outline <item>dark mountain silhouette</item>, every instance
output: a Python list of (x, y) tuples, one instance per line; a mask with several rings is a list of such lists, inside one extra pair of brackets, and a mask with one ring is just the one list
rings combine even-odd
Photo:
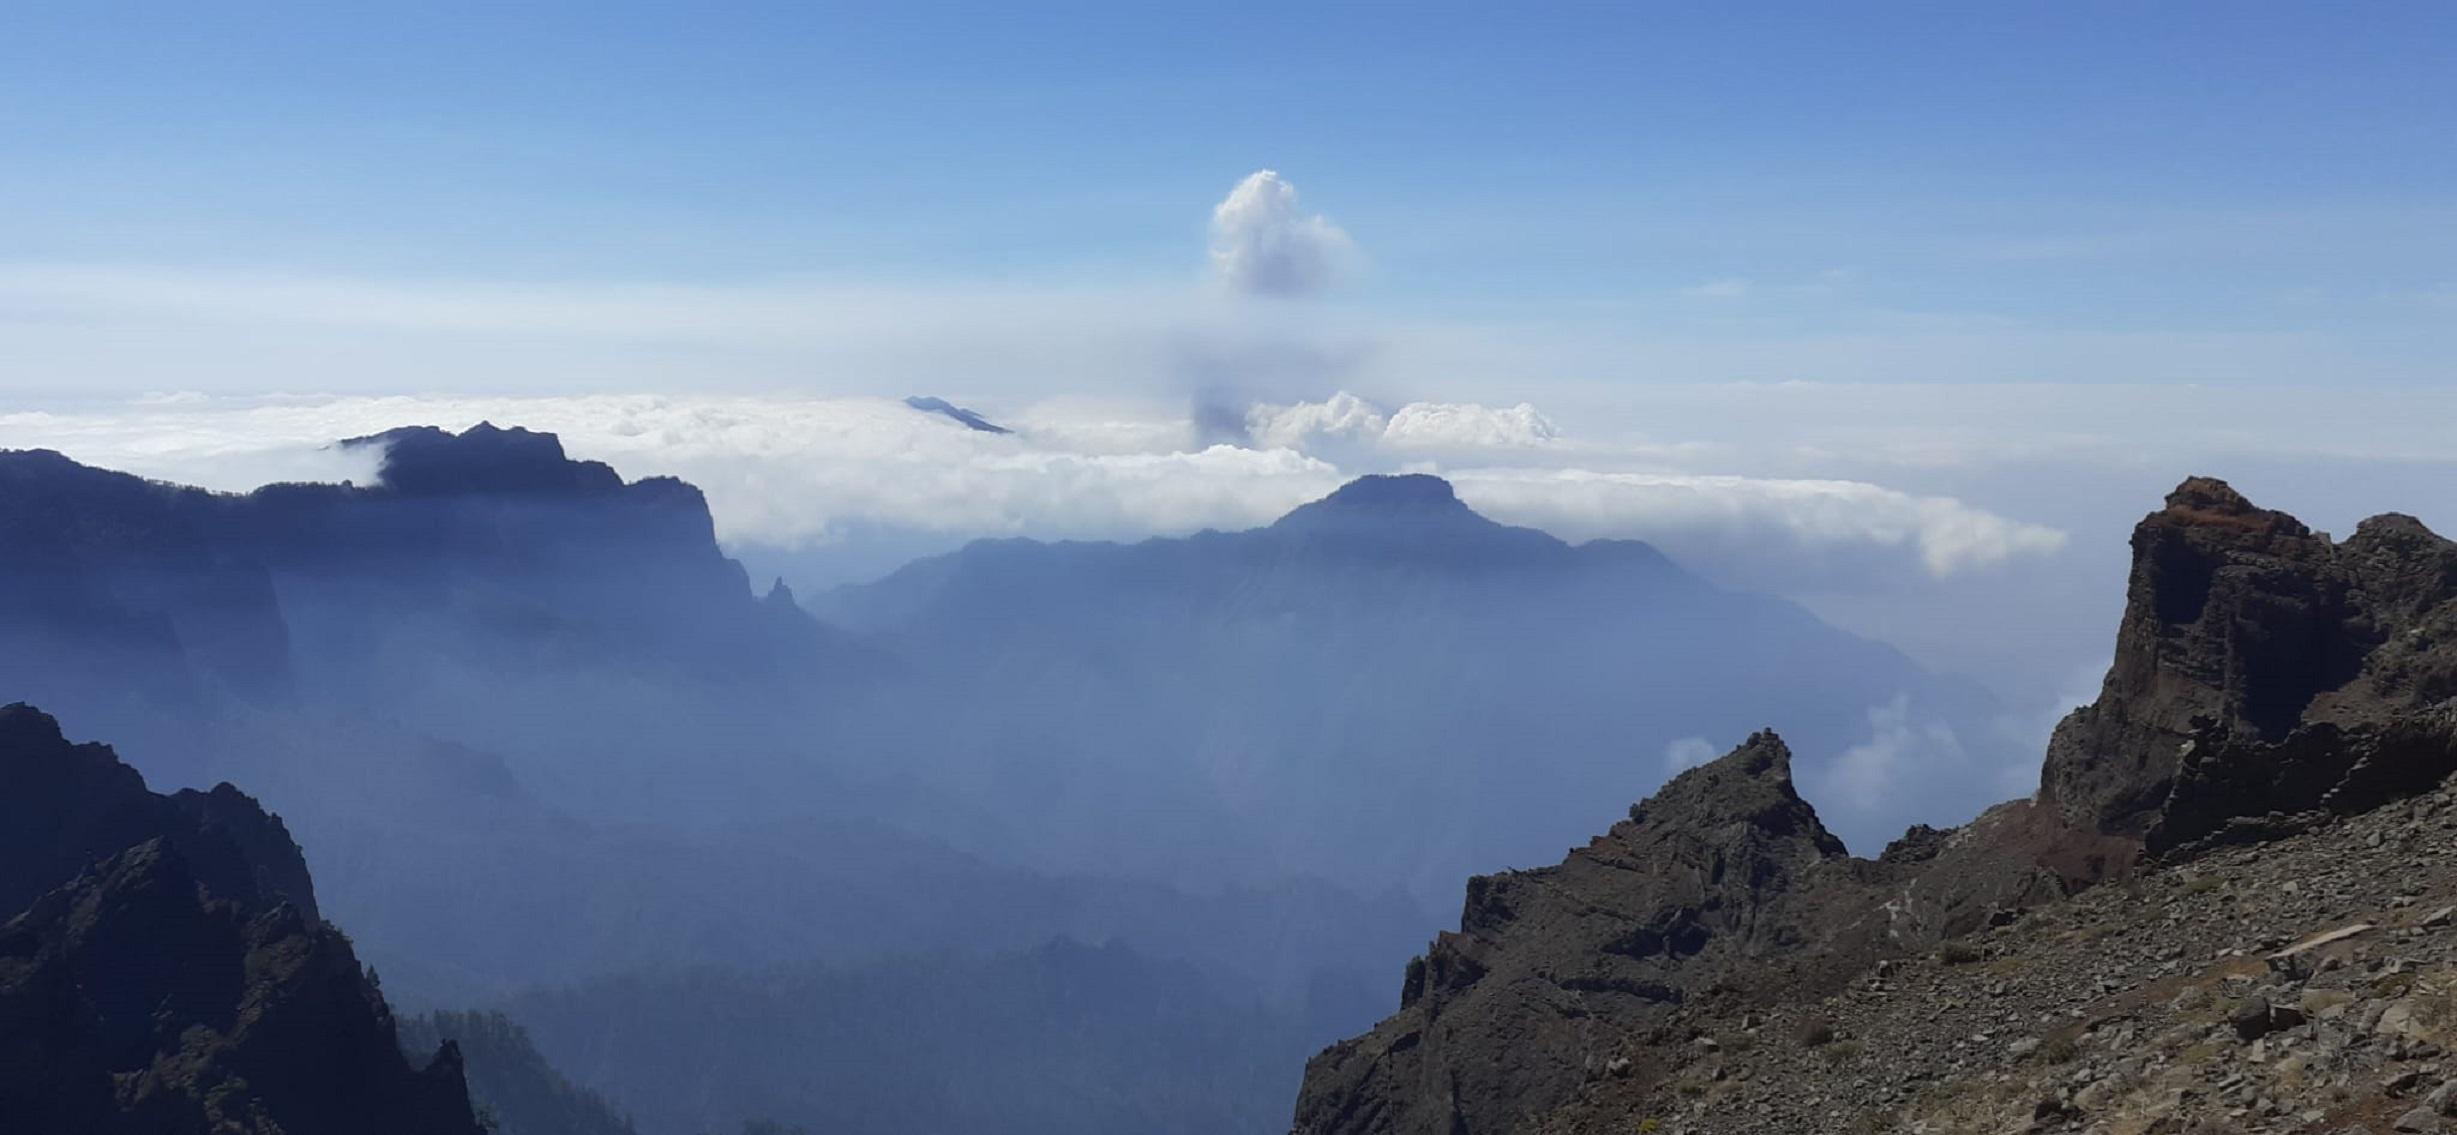
[[(1624, 1130), (1666, 1106), (1719, 1029), (1752, 1032), (1771, 1015), (1807, 1020), (1873, 999), (1890, 967), (1962, 936), (2016, 921), (2109, 879), (2172, 870), (2226, 845), (2282, 839), (2435, 788), (2457, 765), (2457, 721), (2448, 713), (2457, 661), (2445, 633), (2457, 612), (2457, 548), (2403, 515), (2376, 517), (2341, 544), (2249, 503), (2222, 482), (2194, 478), (2137, 527), (2127, 607), (2102, 697), (2067, 717), (2047, 750), (2038, 799), (2002, 805), (1955, 832), (1915, 828), (1873, 861), (1848, 857), (1792, 786), (1790, 752), (1769, 732), (1676, 779), (1560, 866), (1471, 879), (1460, 924), (1408, 967), (1399, 1012), (1368, 1033), (1315, 1057), (1297, 1104), (1295, 1130), (1322, 1133)], [(1715, 1115), (1684, 1131), (1788, 1129), (1805, 1108), (1765, 1102)], [(1810, 1066), (1799, 1077), (1862, 1109), (1895, 1096), (1822, 1080)], [(2032, 1116), (2047, 1129), (2083, 1122), (2083, 1110), (2053, 1097)], [(1853, 1009), (1872, 1030), (1917, 1025), (1889, 1009)], [(2376, 834), (2334, 854), (2383, 847)], [(1836, 1035), (1822, 1024), (1810, 1047)]]
[(0, 1130), (275, 1135), (284, 1132), (343, 1130), (426, 1135), (476, 1134), (456, 1049), (444, 1044), (416, 1068), (402, 1056), (388, 1006), (340, 933), (316, 919), (311, 883), (280, 822), (226, 784), (209, 794), (155, 795), (105, 747), (68, 744), (51, 718), (21, 704), (0, 708), (0, 776), (5, 776), (5, 903), (19, 912), (0, 927)]
[(913, 396), (905, 399), (905, 404), (913, 409), (945, 417), (976, 431), (997, 434), (1008, 434), (1012, 431), (990, 422), (977, 413), (933, 396)]

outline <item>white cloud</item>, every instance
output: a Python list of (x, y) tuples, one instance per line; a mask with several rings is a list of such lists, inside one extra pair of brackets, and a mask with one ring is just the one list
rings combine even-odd
[(1556, 426), (1528, 402), (1501, 408), (1472, 403), (1411, 402), (1391, 411), (1345, 390), (1322, 401), (1290, 404), (1256, 404), (1246, 415), (1248, 436), (1255, 445), (1304, 448), (1325, 440), (1369, 442), (1393, 451), (1460, 450), (1533, 447), (1552, 442), (1560, 436)]
[(1478, 404), (1417, 402), (1408, 404), (1392, 415), (1383, 435), (1386, 444), (1403, 448), (1448, 449), (1525, 447), (1540, 446), (1560, 437), (1556, 427), (1530, 404), (1522, 402), (1513, 406), (1496, 408)]
[(853, 528), (879, 525), (960, 536), (1027, 534), (1050, 537), (1113, 538), (1263, 524), (1344, 481), (1339, 468), (1295, 450), (1189, 445), (1186, 423), (1077, 422), (1075, 433), (1045, 430), (1046, 413), (994, 414), (1019, 429), (1013, 436), (969, 430), (885, 398), (583, 396), (508, 398), (394, 397), (147, 400), (97, 412), (0, 415), (0, 448), (54, 447), (89, 463), (215, 488), (244, 489), (274, 478), (366, 479), (363, 459), (321, 447), (331, 440), (414, 423), (461, 429), (482, 420), (556, 432), (574, 456), (608, 461), (628, 477), (672, 473), (705, 489), (721, 538), (791, 545), (828, 541)]
[(1342, 391), (1323, 401), (1286, 405), (1258, 404), (1250, 408), (1246, 416), (1248, 435), (1254, 444), (1269, 447), (1301, 448), (1320, 438), (1351, 438), (1371, 440), (1384, 436), (1392, 421), (1381, 408), (1356, 395)]
[(2066, 536), (2055, 529), (2013, 521), (1948, 497), (1920, 497), (1858, 481), (1756, 478), (1718, 475), (1493, 467), (1449, 472), (1465, 501), (1496, 519), (1541, 528), (1569, 539), (1609, 537), (1642, 538), (1672, 546), (1704, 539), (1725, 543), (1763, 542), (1780, 546), (1886, 548), (1910, 551), (1928, 574), (1941, 577), (2059, 550)]
[(1870, 737), (1815, 770), (1813, 803), (1845, 814), (1889, 811), (1903, 799), (1920, 796), (1941, 781), (1949, 784), (1965, 776), (1970, 760), (1951, 727), (1940, 721), (1915, 719), (1908, 695), (1898, 695), (1889, 703), (1869, 708)]
[(1211, 262), (1217, 277), (1238, 293), (1289, 297), (1316, 293), (1338, 281), (1354, 263), (1355, 246), (1347, 234), (1322, 216), (1301, 212), (1295, 187), (1273, 170), (1260, 170), (1243, 179), (1214, 210), (1211, 225)]
[(463, 428), (482, 419), (557, 432), (574, 455), (608, 461), (627, 476), (676, 474), (706, 489), (721, 538), (791, 546), (825, 542), (876, 527), (965, 536), (1022, 534), (1056, 538), (1118, 538), (1259, 525), (1361, 473), (1392, 467), (1433, 441), (1477, 456), (1479, 467), (1446, 471), (1469, 503), (1499, 520), (1543, 528), (1573, 540), (1609, 535), (1648, 538), (1676, 551), (1715, 546), (1773, 550), (1772, 560), (1816, 565), (1820, 556), (1842, 553), (1912, 560), (1912, 569), (1943, 576), (2054, 550), (2063, 537), (1947, 498), (1917, 497), (1865, 483), (1614, 472), (1508, 464), (1511, 458), (1575, 459), (1593, 452), (1525, 449), (1552, 432), (1532, 407), (1410, 404), (1389, 415), (1354, 395), (1256, 413), (1255, 441), (1243, 446), (1198, 444), (1192, 422), (1146, 406), (1076, 402), (1010, 404), (967, 396), (960, 400), (1017, 429), (1012, 436), (969, 431), (891, 399), (772, 396), (374, 397), (152, 397), (70, 411), (0, 414), (0, 447), (54, 447), (91, 463), (215, 488), (244, 489), (273, 479), (368, 479), (366, 457), (327, 448), (328, 441), (413, 423)]

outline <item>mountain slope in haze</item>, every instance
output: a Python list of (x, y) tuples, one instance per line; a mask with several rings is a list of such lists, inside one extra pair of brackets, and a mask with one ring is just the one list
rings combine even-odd
[(1009, 1135), (1219, 1135), (1272, 1130), (1282, 1124), (1296, 1069), (1272, 1054), (1300, 1050), (1317, 1032), (1300, 1014), (1270, 1008), (1251, 995), (1186, 966), (1149, 957), (1124, 946), (1061, 942), (985, 958), (939, 955), (838, 966), (782, 966), (755, 970), (659, 969), (531, 992), (506, 1002), (504, 1012), (526, 1024), (555, 1066), (601, 1089), (647, 1131), (667, 1135), (732, 1129), (754, 1117), (842, 1135), (993, 1131)]
[[(81, 729), (107, 729), (158, 783), (239, 779), (286, 813), (314, 850), (327, 912), (349, 924), (407, 1005), (513, 1005), (540, 982), (578, 989), (537, 1039), (559, 1061), (568, 1035), (638, 1036), (614, 976), (701, 968), (752, 987), (772, 968), (912, 975), (853, 1021), (889, 1019), (885, 1004), (930, 1004), (928, 980), (966, 989), (1051, 941), (1107, 943), (1150, 966), (1071, 972), (1069, 990), (1117, 1028), (1031, 1035), (971, 1058), (975, 1077), (904, 1080), (907, 1107), (962, 1115), (969, 1083), (996, 1081), (1052, 1118), (1130, 1130), (1180, 1104), (1282, 1100), (1299, 1055), (1371, 1018), (1372, 1000), (1430, 922), (1416, 896), (1457, 865), (1537, 856), (1664, 775), (1670, 741), (1746, 734), (1759, 704), (1841, 673), (1793, 731), (1805, 784), (1869, 731), (1868, 710), (1904, 699), (1980, 744), (1985, 702), (1782, 601), (1721, 591), (1630, 542), (1577, 546), (1477, 518), (1434, 478), (1368, 479), (1261, 530), (1121, 546), (987, 543), (828, 599), (852, 630), (814, 621), (780, 588), (760, 597), (718, 547), (697, 491), (571, 459), (550, 435), (485, 427), (391, 431), (379, 482), (212, 495), (84, 467), (52, 454), (0, 455), (0, 682), (61, 702)], [(688, 1091), (646, 1059), (566, 1069), (605, 1093)], [(1220, 1022), (1208, 1032), (1129, 1012), (1158, 989)], [(957, 1051), (941, 1030), (900, 1051)]]
[[(1789, 754), (1770, 733), (1678, 778), (1560, 866), (1471, 879), (1460, 924), (1409, 966), (1400, 1010), (1368, 1034), (1333, 1046), (1310, 1062), (1294, 1128), (1305, 1133), (1520, 1132), (1851, 1130), (2185, 1130), (2183, 1120), (2259, 1115), (2298, 1130), (2333, 1116), (2438, 1131), (2439, 1115), (2403, 1116), (2434, 1084), (2426, 1039), (2457, 1033), (2398, 997), (2457, 981), (2457, 943), (2444, 942), (2448, 913), (2418, 917), (2416, 895), (2457, 894), (2448, 857), (2425, 853), (2457, 759), (2456, 547), (2405, 516), (2374, 517), (2342, 544), (2251, 504), (2220, 481), (2193, 478), (2137, 527), (2127, 607), (2101, 698), (2068, 716), (2048, 748), (2037, 799), (2003, 804), (1957, 831), (1915, 828), (1872, 861), (1846, 856), (1793, 787)], [(2308, 936), (2313, 942), (2262, 966), (2229, 962)], [(1983, 959), (1991, 966), (1971, 979), (1952, 968)], [(2416, 1023), (2375, 1032), (2395, 1012)], [(2422, 796), (2411, 812), (2380, 806)], [(1927, 996), (1894, 996), (1910, 980)]]
[(8, 845), (0, 866), (11, 908), (46, 875), (52, 881), (0, 927), (0, 1130), (140, 1135), (279, 1135), (283, 1132), (350, 1130), (379, 1135), (477, 1135), (456, 1049), (440, 1045), (419, 1068), (402, 1057), (389, 1008), (339, 931), (319, 921), (299, 852), (279, 822), (226, 784), (209, 794), (155, 795), (105, 747), (67, 743), (53, 719), (23, 705), (0, 706), (0, 835)]
[(885, 693), (867, 731), (894, 764), (966, 791), (982, 812), (966, 830), (1008, 846), (1047, 842), (1048, 863), (1069, 869), (1111, 864), (1121, 823), (1151, 858), (1126, 867), (1178, 876), (1231, 864), (1322, 875), (1354, 885), (1431, 887), (1475, 864), (1545, 854), (1600, 818), (1577, 809), (1635, 795), (1667, 774), (1667, 747), (1688, 737), (1740, 738), (1756, 726), (1757, 707), (1778, 697), (1797, 703), (1793, 738), (1813, 776), (1871, 732), (1870, 710), (1903, 699), (1923, 719), (1952, 725), (1969, 759), (1937, 768), (1921, 796), (1848, 817), (1853, 838), (1988, 798), (1994, 711), (1978, 690), (1925, 673), (1894, 650), (1832, 629), (1788, 601), (1716, 588), (1637, 541), (1569, 545), (1538, 531), (1497, 525), (1472, 511), (1438, 477), (1366, 477), (1261, 529), (1121, 545), (994, 540), (912, 565), (875, 584), (836, 590), (814, 601), (824, 617), (859, 632), (911, 669), (911, 681)]
[[(38, 451), (0, 453), (0, 640), (25, 648), (0, 655), (0, 684), (77, 719), (111, 719), (125, 748), (188, 740), (190, 721), (239, 706), (279, 713), (307, 710), (372, 716), (432, 737), (520, 756), (525, 777), (567, 799), (677, 807), (695, 798), (653, 782), (664, 745), (717, 736), (744, 753), (772, 752), (803, 731), (775, 708), (777, 691), (827, 682), (848, 656), (813, 619), (755, 598), (740, 568), (717, 549), (705, 502), (696, 489), (667, 477), (625, 482), (604, 464), (569, 460), (554, 436), (481, 424), (458, 434), (417, 426), (343, 444), (384, 448), (376, 485), (272, 485), (248, 494), (221, 494), (145, 481)], [(180, 779), (211, 779), (228, 769), (154, 769)], [(160, 746), (211, 760), (190, 744)]]
[(438, 1012), (408, 1018), (400, 1023), (400, 1041), (406, 1053), (436, 1050), (449, 1041), (463, 1054), (471, 1097), (492, 1135), (637, 1135), (633, 1124), (596, 1093), (574, 1085), (540, 1056), (525, 1028), (499, 1013)]
[(692, 962), (748, 966), (957, 947), (1005, 952), (1057, 938), (1112, 939), (1237, 975), (1275, 998), (1295, 997), (1336, 969), (1350, 982), (1404, 952), (1424, 912), (1386, 890), (1364, 895), (1281, 874), (1180, 887), (1127, 872), (1061, 877), (986, 846), (959, 853), (946, 844), (965, 819), (940, 788), (906, 775), (839, 722), (899, 667), (811, 619), (782, 588), (759, 598), (715, 543), (704, 501), (686, 484), (654, 478), (628, 483), (605, 465), (570, 459), (551, 435), (482, 425), (456, 434), (415, 426), (348, 443), (384, 449), (381, 479), (369, 486), (277, 485), (237, 496), (163, 485), (34, 451), (0, 456), (0, 685), (56, 705), (83, 728), (109, 728), (131, 760), (169, 783), (241, 779), (303, 824), (335, 905), (402, 991), (427, 1004), (473, 1004), (526, 982)]

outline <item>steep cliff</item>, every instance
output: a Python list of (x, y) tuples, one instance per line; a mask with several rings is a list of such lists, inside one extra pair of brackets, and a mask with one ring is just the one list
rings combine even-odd
[(2169, 854), (2214, 842), (2259, 838), (2305, 827), (2326, 814), (2360, 810), (2435, 783), (2457, 765), (2457, 722), (2447, 710), (2457, 677), (2457, 547), (2404, 514), (2373, 517), (2342, 545), (2281, 513), (2257, 508), (2220, 480), (2189, 479), (2135, 529), (2128, 599), (2113, 663), (2097, 702), (2074, 712), (2055, 732), (2043, 771), (2039, 800), (2071, 826), (2141, 839), (2153, 853)]
[[(1296, 1108), (1296, 1130), (1323, 1134), (1617, 1129), (1608, 1101), (1662, 1101), (1669, 1080), (1714, 1047), (1714, 1028), (1757, 1029), (1770, 1013), (1799, 1022), (1816, 1006), (1885, 990), (1883, 974), (1951, 939), (2016, 924), (2092, 885), (2204, 857), (2225, 844), (2285, 838), (2435, 787), (2457, 764), (2457, 548), (2405, 515), (2377, 516), (2341, 545), (2281, 513), (2258, 509), (2221, 481), (2191, 478), (2136, 528), (2127, 605), (2102, 695), (2060, 724), (2046, 754), (2037, 799), (2003, 804), (1958, 830), (1914, 829), (1874, 861), (1847, 858), (1789, 784), (1789, 754), (1770, 733), (1672, 781), (1605, 835), (1554, 867), (1471, 880), (1460, 932), (1444, 935), (1408, 969), (1400, 1011), (1366, 1036), (1333, 1046), (1312, 1061)], [(1860, 1104), (1897, 1098), (1862, 1083)]]
[(0, 894), (15, 915), (0, 927), (0, 1130), (139, 1135), (255, 1135), (331, 1131), (433, 1135), (476, 1134), (457, 1051), (446, 1044), (420, 1069), (401, 1057), (390, 1010), (341, 933), (318, 920), (302, 858), (279, 821), (227, 784), (208, 794), (157, 795), (101, 745), (70, 745), (50, 717), (18, 704), (0, 710)]

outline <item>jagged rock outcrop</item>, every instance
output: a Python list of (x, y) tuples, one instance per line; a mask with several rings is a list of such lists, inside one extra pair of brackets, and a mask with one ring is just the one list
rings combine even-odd
[(1458, 933), (1446, 933), (1408, 969), (1400, 1013), (1365, 1037), (1335, 1046), (1312, 1062), (1296, 1120), (1300, 1131), (1501, 1131), (1561, 1103), (1590, 1074), (1600, 1031), (1659, 1026), (1680, 1003), (1744, 961), (1792, 956), (1822, 944), (1818, 911), (1797, 909), (1798, 900), (1820, 893), (1805, 883), (1840, 866), (1846, 853), (1792, 787), (1790, 750), (1772, 732), (1761, 732), (1723, 758), (1680, 774), (1621, 823), (1555, 867), (1472, 879)]
[[(2343, 545), (2283, 514), (2257, 508), (2221, 481), (2194, 477), (2137, 527), (2127, 606), (2102, 696), (2061, 723), (2046, 753), (2038, 798), (2001, 805), (1954, 831), (1917, 826), (1873, 861), (1846, 857), (1790, 786), (1782, 743), (1763, 733), (1722, 759), (1677, 777), (1609, 833), (1553, 868), (1471, 880), (1463, 923), (1409, 968), (1401, 1010), (1366, 1036), (1331, 1047), (1310, 1063), (1294, 1129), (1313, 1134), (1623, 1129), (1603, 1100), (1661, 1100), (1665, 1078), (1692, 1066), (1717, 1027), (1756, 1029), (1766, 1014), (1815, 1025), (1816, 1046), (1834, 1034), (1806, 1007), (1883, 992), (1885, 968), (1957, 936), (2005, 928), (2098, 882), (2202, 855), (2225, 843), (2279, 838), (2434, 787), (2457, 766), (2457, 547), (2400, 514), (2370, 519)], [(2042, 1124), (2062, 1123), (2080, 1112), (2040, 1111)]]
[(305, 861), (281, 821), (227, 783), (203, 793), (188, 789), (166, 797), (149, 791), (138, 771), (122, 763), (107, 745), (68, 743), (53, 717), (18, 703), (0, 708), (0, 869), (0, 912), (16, 912), (93, 864), (144, 841), (162, 839), (215, 895), (255, 907), (291, 903), (312, 923), (319, 916)]
[(2267, 837), (2308, 826), (2322, 815), (2360, 810), (2431, 785), (2457, 766), (2457, 719), (2448, 711), (2457, 676), (2457, 547), (2403, 514), (2374, 517), (2341, 545), (2282, 513), (2257, 508), (2221, 480), (2188, 479), (2135, 530), (2133, 567), (2114, 659), (2099, 699), (2059, 724), (2043, 768), (2039, 799), (2071, 827), (2140, 839), (2151, 853), (2171, 856), (2215, 843)]
[(154, 794), (104, 746), (69, 744), (51, 717), (19, 704), (0, 713), (0, 897), (15, 914), (0, 926), (0, 1130), (128, 1135), (281, 1135), (332, 1130), (407, 1135), (476, 1135), (457, 1051), (446, 1045), (421, 1069), (400, 1054), (390, 1010), (340, 932), (318, 920), (303, 860), (278, 819), (226, 784), (209, 793)]

